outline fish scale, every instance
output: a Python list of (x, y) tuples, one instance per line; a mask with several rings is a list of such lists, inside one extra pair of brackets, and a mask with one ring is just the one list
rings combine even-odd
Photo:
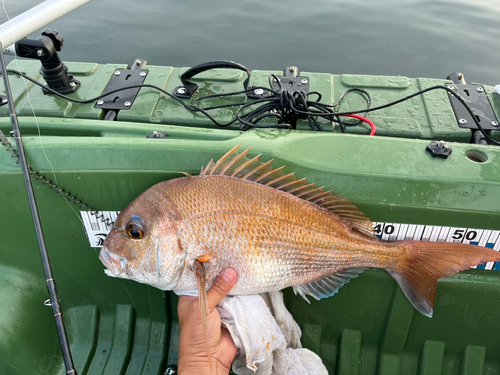
[[(213, 259), (208, 266), (207, 280), (213, 280), (225, 267), (233, 267), (243, 275), (252, 276), (240, 279), (233, 289), (233, 294), (253, 294), (265, 290), (280, 290), (287, 286), (304, 284), (315, 281), (346, 267), (367, 264), (368, 256), (358, 252), (358, 257), (365, 258), (363, 263), (353, 261), (356, 249), (348, 238), (358, 236), (342, 221), (316, 205), (281, 191), (249, 181), (225, 176), (208, 176), (204, 177), (187, 177), (164, 182), (159, 188), (168, 192), (170, 199), (175, 202), (183, 221), (183, 228), (180, 233), (184, 249), (195, 258), (207, 254)], [(184, 273), (177, 288), (178, 292), (196, 290), (196, 281), (190, 273)], [(274, 283), (269, 283), (267, 278), (277, 272), (282, 276), (278, 279), (273, 276)], [(200, 194), (200, 199), (192, 199), (193, 190)], [(362, 238), (368, 244), (374, 244), (372, 239)], [(164, 253), (165, 258), (162, 262), (169, 262), (168, 254)], [(266, 241), (256, 241), (259, 237)]]
[(473, 245), (408, 241), (386, 241), (373, 236), (373, 224), (349, 201), (281, 171), (284, 167), (273, 169), (270, 161), (264, 163), (247, 157), (248, 150), (239, 154), (237, 145), (214, 164), (212, 160), (197, 177), (189, 175), (157, 184), (143, 193), (121, 212), (101, 251), (100, 258), (109, 269), (105, 272), (111, 276), (132, 279), (181, 294), (200, 294), (202, 298), (217, 276), (227, 267), (235, 268), (239, 276), (230, 294), (254, 294), (279, 290), (289, 286), (307, 300), (307, 295), (320, 299), (334, 295), (341, 286), (360, 273), (366, 267), (384, 268), (396, 279), (405, 294), (415, 307), (426, 316), (431, 316), (434, 297), (437, 287), (437, 279), (454, 274), (481, 262), (496, 261), (499, 255), (496, 251)]

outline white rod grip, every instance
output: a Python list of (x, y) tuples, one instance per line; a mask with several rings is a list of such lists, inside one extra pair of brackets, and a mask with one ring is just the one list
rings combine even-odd
[(8, 47), (41, 28), (87, 3), (92, 0), (48, 0), (35, 7), (0, 25), (0, 41), (3, 47)]

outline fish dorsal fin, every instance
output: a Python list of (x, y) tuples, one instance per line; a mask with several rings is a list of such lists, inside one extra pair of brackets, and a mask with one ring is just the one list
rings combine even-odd
[(318, 300), (332, 296), (337, 293), (339, 289), (353, 278), (357, 277), (362, 272), (367, 268), (362, 267), (357, 268), (353, 268), (345, 270), (330, 276), (305, 285), (293, 286), (294, 294), (300, 294), (309, 304), (309, 301), (306, 296), (309, 295)]
[(259, 160), (259, 155), (251, 159), (246, 156), (250, 148), (238, 154), (238, 149), (241, 144), (238, 144), (215, 163), (212, 159), (205, 167), (201, 169), (200, 176), (219, 175), (223, 175), (248, 180), (286, 192), (304, 200), (311, 202), (339, 216), (343, 219), (354, 229), (368, 236), (373, 236), (373, 225), (369, 219), (355, 206), (348, 200), (343, 198), (339, 195), (332, 194), (331, 191), (325, 191), (320, 187), (316, 187), (314, 183), (307, 184), (305, 179), (296, 179), (294, 173), (284, 174), (283, 171), (284, 166), (276, 169), (271, 168), (272, 160), (264, 163)]

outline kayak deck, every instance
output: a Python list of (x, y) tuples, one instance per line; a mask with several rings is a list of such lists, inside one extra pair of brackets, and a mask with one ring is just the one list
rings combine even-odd
[[(142, 89), (130, 109), (119, 111), (117, 121), (103, 121), (104, 112), (94, 104), (76, 104), (42, 93), (40, 89), (28, 83), (29, 99), (23, 79), (10, 78), (29, 165), (73, 196), (99, 211), (119, 211), (144, 190), (158, 182), (179, 176), (178, 171), (198, 174), (201, 167), (241, 142), (241, 148), (253, 147), (248, 156), (262, 155), (261, 160), (275, 159), (274, 166), (287, 165), (283, 172), (293, 172), (350, 200), (375, 222), (451, 227), (446, 236), (462, 236), (455, 240), (474, 242), (467, 234), (474, 230), (496, 243), (492, 235), (500, 229), (500, 149), (495, 146), (470, 144), (471, 130), (460, 128), (445, 91), (434, 91), (366, 116), (377, 125), (376, 135), (370, 138), (368, 125), (347, 127), (347, 135), (327, 121), (322, 122), (327, 132), (311, 132), (306, 121), (298, 120), (297, 130), (267, 129), (237, 130), (237, 125), (221, 130), (203, 115), (192, 113), (152, 89)], [(392, 278), (383, 270), (369, 270), (346, 285), (335, 296), (308, 304), (288, 289), (285, 293), (286, 305), (303, 330), (302, 344), (321, 356), (330, 373), (347, 374), (500, 374), (500, 338), (493, 333), (500, 329), (500, 276), (495, 271), (469, 270), (439, 281), (432, 320), (415, 311)], [(91, 248), (77, 205), (68, 202), (40, 180), (33, 183), (78, 374), (158, 374), (177, 360), (178, 327), (175, 295), (129, 281), (106, 277), (95, 248)], [(0, 373), (10, 374), (65, 373), (50, 308), (44, 305), (47, 295), (21, 171), (10, 152), (0, 152), (1, 227), (3, 234), (0, 244), (0, 292), (4, 299), (0, 311)], [(425, 88), (450, 81), (417, 78), (300, 73), (310, 81), (310, 89), (322, 92), (324, 104), (335, 102), (348, 87), (361, 87), (371, 93), (374, 106), (395, 100)], [(67, 63), (71, 73), (81, 82), (81, 88), (70, 96), (84, 100), (101, 94), (116, 69), (125, 69), (127, 65)], [(201, 95), (241, 90), (245, 73), (218, 69), (195, 76)], [(146, 81), (172, 92), (180, 83), (180, 75), (186, 68), (144, 66), (148, 71)], [(430, 141), (443, 139), (454, 150), (447, 159), (432, 158), (425, 150)], [(354, 93), (343, 100), (342, 111), (365, 109), (365, 97)], [(10, 65), (33, 77), (38, 75), (38, 63), (21, 61)], [(267, 85), (268, 71), (253, 71), (250, 86)], [(495, 112), (500, 109), (500, 98), (491, 87), (482, 85)], [(0, 129), (7, 135), (11, 127), (5, 105), (1, 108)], [(215, 116), (226, 121), (234, 117), (233, 109), (219, 109)], [(154, 131), (167, 133), (165, 139), (145, 138)], [(486, 157), (484, 162), (469, 158), (473, 151)], [(225, 98), (211, 100), (210, 105), (223, 105)], [(499, 132), (491, 132), (492, 137), (499, 139)]]

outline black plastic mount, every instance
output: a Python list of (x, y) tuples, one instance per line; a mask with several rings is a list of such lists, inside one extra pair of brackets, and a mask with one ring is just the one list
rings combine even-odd
[[(64, 39), (56, 30), (47, 29), (42, 32), (40, 37), (35, 40), (26, 38), (16, 43), (16, 53), (19, 57), (35, 59), (39, 60), (42, 65), (40, 72), (48, 87), (62, 94), (67, 94), (75, 92), (80, 85), (79, 81), (74, 79), (72, 75), (68, 74), (68, 69), (65, 64), (61, 61), (57, 52), (62, 50)], [(43, 89), (44, 94), (50, 94), (50, 91)]]
[[(309, 92), (309, 78), (299, 76), (299, 69), (295, 66), (291, 66), (286, 68), (283, 72), (283, 76), (277, 76), (278, 80), (273, 79), (272, 84), (272, 89), (279, 92), (286, 90), (292, 94), (295, 92)], [(262, 98), (268, 95), (267, 91), (261, 89), (257, 89), (250, 92), (246, 95), (251, 98), (258, 99)]]
[[(476, 119), (484, 130), (500, 130), (500, 124), (493, 110), (483, 87), (479, 85), (472, 85), (466, 84), (464, 77), (462, 73), (452, 73), (446, 78), (453, 81), (453, 84), (445, 84), (448, 88), (453, 90), (463, 98), (470, 107)], [(468, 129), (477, 130), (478, 128), (473, 118), (465, 108), (461, 102), (451, 94), (448, 93), (449, 99), (458, 123), (458, 127)]]
[[(142, 85), (147, 76), (148, 72), (147, 70), (134, 69), (134, 65), (132, 69), (117, 69), (113, 74), (110, 80), (104, 90), (103, 94), (119, 89), (120, 89), (135, 85)], [(107, 110), (127, 110), (131, 108), (140, 90), (140, 86), (135, 88), (125, 89), (99, 99), (94, 107), (97, 108)]]
[[(107, 95), (98, 100), (94, 108), (104, 109), (103, 121), (114, 121), (118, 120), (118, 113), (121, 110), (127, 110), (131, 108), (141, 88), (140, 87), (136, 87), (125, 90), (121, 90), (112, 94)], [(115, 70), (104, 90), (103, 89), (103, 95), (116, 89), (120, 89), (134, 85), (142, 85), (148, 74), (148, 71), (142, 69), (149, 63), (143, 59), (135, 59), (135, 60), (130, 69), (125, 69)]]
[(298, 68), (294, 66), (290, 66), (285, 69), (282, 76), (276, 77), (279, 78), (279, 82), (273, 81), (273, 89), (277, 91), (286, 90), (291, 93), (298, 92), (309, 92), (309, 78), (300, 76)]

